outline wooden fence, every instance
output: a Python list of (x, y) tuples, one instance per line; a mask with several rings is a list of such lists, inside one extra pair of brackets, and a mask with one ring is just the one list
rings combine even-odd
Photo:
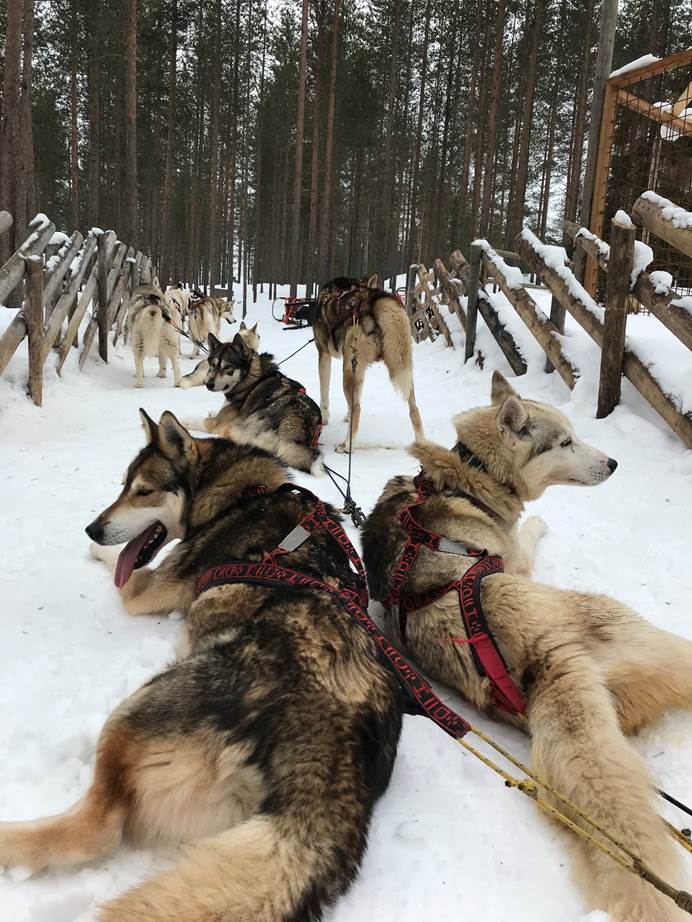
[[(451, 254), (449, 268), (438, 258), (432, 271), (416, 264), (409, 269), (406, 303), (416, 341), (442, 334), (450, 344), (452, 340), (440, 310), (444, 306), (458, 318), (465, 333), (465, 361), (474, 356), (477, 319), (479, 313), (517, 376), (526, 372), (526, 362), (510, 332), (505, 327), (486, 288), (488, 280), (497, 285), (546, 354), (546, 372), (556, 371), (571, 390), (580, 376), (563, 335), (566, 311), (580, 324), (602, 351), (596, 416), (600, 418), (609, 414), (619, 402), (623, 374), (688, 447), (692, 449), (692, 414), (667, 384), (662, 383), (626, 336), (628, 305), (633, 297), (651, 316), (651, 322), (661, 322), (687, 349), (692, 350), (692, 298), (669, 288), (659, 274), (653, 279), (636, 258), (636, 226), (620, 211), (612, 221), (610, 246), (584, 228), (567, 221), (565, 229), (577, 248), (594, 260), (608, 274), (604, 306), (598, 305), (577, 279), (562, 247), (545, 246), (527, 227), (514, 240), (515, 252), (496, 251), (485, 239), (473, 242), (468, 263), (459, 250)], [(692, 214), (645, 192), (634, 205), (633, 215), (644, 231), (652, 232), (683, 253), (692, 254)], [(534, 273), (551, 295), (550, 316), (546, 315), (529, 292), (539, 286), (523, 282), (525, 272)], [(510, 263), (521, 264), (523, 271)], [(462, 296), (468, 298), (464, 309)]]
[[(140, 282), (150, 282), (156, 273), (149, 257), (119, 241), (113, 231), (104, 232), (94, 228), (85, 237), (77, 230), (70, 236), (55, 233), (55, 226), (45, 215), (38, 215), (30, 224), (31, 234), (0, 270), (0, 306), (19, 285), (23, 287), (22, 307), (0, 338), (0, 375), (4, 372), (23, 339), (27, 337), (29, 362), (28, 391), (37, 406), (42, 404), (43, 368), (51, 352), (56, 351), (56, 370), (60, 373), (72, 348), (79, 348), (78, 330), (90, 305), (91, 317), (84, 333), (79, 360), (79, 369), (83, 367), (97, 333), (99, 356), (108, 362), (108, 332), (114, 328), (113, 343), (117, 342), (126, 317), (131, 293)], [(0, 212), (0, 234), (10, 227), (13, 219), (5, 212)]]

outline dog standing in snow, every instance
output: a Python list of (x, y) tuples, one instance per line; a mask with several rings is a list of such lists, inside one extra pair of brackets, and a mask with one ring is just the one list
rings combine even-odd
[[(203, 297), (189, 302), (188, 314), (190, 335), (199, 343), (205, 343), (210, 333), (219, 338), (221, 322), (224, 317), (228, 317), (230, 323), (234, 323), (233, 312), (233, 303), (217, 297)], [(191, 357), (197, 357), (200, 353), (200, 347), (196, 342)]]
[(187, 318), (191, 296), (191, 292), (183, 289), (180, 285), (174, 287), (170, 287), (166, 290), (165, 295), (167, 302), (178, 310), (183, 320)]
[(181, 374), (179, 365), (180, 335), (174, 326), (167, 322), (165, 315), (168, 315), (175, 325), (179, 327), (181, 322), (180, 313), (172, 301), (166, 299), (155, 279), (153, 284), (146, 284), (138, 286), (133, 293), (127, 321), (135, 363), (135, 387), (143, 387), (143, 365), (145, 357), (158, 357), (159, 361), (158, 377), (165, 378), (167, 373), (167, 363), (169, 359), (173, 369), (174, 385), (179, 387)]

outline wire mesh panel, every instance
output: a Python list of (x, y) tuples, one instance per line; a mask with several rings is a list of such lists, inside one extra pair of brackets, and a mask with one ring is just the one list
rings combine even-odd
[[(669, 67), (663, 61), (658, 64), (659, 71), (645, 78), (633, 71), (631, 84), (626, 82), (626, 74), (611, 79), (612, 121), (612, 135), (607, 169), (597, 179), (604, 187), (595, 193), (602, 196), (602, 213), (595, 212), (595, 233), (609, 240), (611, 221), (617, 210), (622, 209), (629, 212), (637, 198), (646, 190), (650, 190), (688, 210), (692, 210), (692, 52), (671, 56)], [(692, 292), (692, 258), (672, 247), (666, 241), (643, 229), (642, 240), (652, 248), (655, 258), (651, 270), (662, 270), (672, 274), (672, 286), (684, 292)]]

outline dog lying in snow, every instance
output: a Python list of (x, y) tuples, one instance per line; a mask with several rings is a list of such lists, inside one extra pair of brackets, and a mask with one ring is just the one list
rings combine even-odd
[[(209, 367), (208, 359), (206, 358), (199, 362), (193, 371), (181, 378), (180, 385), (181, 389), (188, 389), (192, 387), (202, 385), (206, 383)], [(260, 342), (260, 338), (257, 332), (257, 323), (252, 327), (247, 327), (245, 321), (241, 321), (238, 334), (246, 343), (250, 349), (259, 352)]]
[[(411, 449), (422, 465), (421, 494), (410, 477), (398, 476), (388, 482), (362, 532), (364, 557), (372, 597), (385, 601), (393, 633), (404, 636), (412, 657), (430, 675), (451, 686), (481, 710), (517, 723), (531, 733), (534, 771), (603, 827), (613, 833), (657, 874), (673, 884), (679, 876), (673, 842), (655, 808), (656, 781), (626, 738), (673, 707), (692, 708), (692, 642), (652, 626), (628, 607), (606, 596), (558, 589), (529, 579), (536, 545), (546, 527), (536, 516), (517, 527), (525, 502), (538, 498), (550, 484), (597, 484), (607, 479), (617, 466), (612, 459), (578, 439), (565, 415), (550, 406), (521, 398), (497, 371), (493, 378), (492, 405), (459, 414), (454, 421), (459, 442), (451, 451), (428, 442)], [(628, 873), (606, 855), (579, 839), (579, 876), (590, 901), (617, 922), (679, 922), (688, 917), (647, 882)], [(507, 679), (526, 704), (525, 719), (499, 708), (498, 686), (476, 668), (482, 657), (466, 636), (460, 608), (477, 594), (501, 658), (500, 680), (507, 690)], [(404, 551), (412, 528), (405, 506), (417, 524), (447, 541), (434, 551), (421, 539), (420, 549), (398, 592)], [(447, 587), (484, 559), (474, 549), (504, 559), (504, 572), (487, 573), (480, 581), (448, 591)]]
[(187, 428), (202, 430), (258, 446), (275, 454), (289, 465), (305, 472), (321, 473), (323, 469), (318, 441), (322, 427), (319, 407), (308, 395), (300, 383), (289, 378), (279, 370), (268, 353), (259, 354), (248, 345), (248, 339), (238, 332), (231, 343), (222, 343), (210, 333), (208, 341), (210, 349), (206, 385), (209, 390), (224, 392), (225, 406), (215, 415), (202, 420), (185, 420)]
[(127, 325), (135, 362), (135, 387), (143, 387), (143, 363), (145, 357), (158, 357), (159, 361), (158, 377), (165, 378), (167, 373), (167, 363), (169, 359), (173, 368), (174, 384), (177, 388), (180, 383), (180, 367), (179, 363), (180, 343), (180, 336), (177, 330), (164, 318), (166, 312), (176, 326), (180, 326), (181, 318), (176, 306), (163, 295), (156, 279), (153, 284), (146, 284), (138, 286), (133, 293), (128, 312)]
[[(402, 720), (403, 698), (394, 673), (377, 659), (375, 643), (334, 596), (320, 589), (227, 584), (204, 591), (197, 582), (207, 569), (230, 560), (262, 558), (316, 509), (316, 498), (283, 486), (285, 466), (262, 450), (221, 439), (194, 439), (168, 411), (157, 424), (142, 412), (148, 443), (129, 466), (120, 496), (87, 528), (94, 555), (112, 567), (124, 606), (133, 615), (184, 612), (187, 652), (118, 705), (107, 720), (98, 740), (92, 785), (81, 800), (65, 813), (30, 822), (0, 823), (0, 866), (20, 865), (35, 870), (107, 859), (124, 842), (188, 846), (176, 863), (101, 907), (98, 922), (314, 922), (353, 882), (364, 854), (374, 804), (389, 786)], [(291, 566), (353, 592), (359, 587), (349, 559), (331, 533), (321, 527), (290, 554)], [(157, 569), (146, 567), (162, 546), (176, 538), (182, 539)], [(328, 507), (324, 510), (334, 525), (339, 517)], [(129, 541), (120, 554), (112, 544)]]

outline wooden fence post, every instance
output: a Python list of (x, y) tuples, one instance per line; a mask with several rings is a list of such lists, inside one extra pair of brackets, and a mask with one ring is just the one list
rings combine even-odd
[(102, 233), (97, 237), (97, 281), (98, 303), (97, 309), (98, 313), (99, 353), (104, 362), (108, 362), (108, 343), (107, 339), (108, 329), (108, 303), (107, 278), (108, 274), (107, 257), (108, 251), (106, 235)]
[(43, 363), (42, 352), (43, 330), (43, 259), (37, 256), (27, 258), (27, 302), (25, 310), (28, 339), (28, 351), (29, 369), (28, 388), (29, 394), (37, 406), (42, 406), (42, 369)]
[[(553, 293), (551, 300), (550, 313), (549, 318), (559, 332), (564, 335), (566, 310)], [(544, 370), (547, 373), (551, 373), (556, 370), (550, 359), (546, 355), (546, 360)]]
[(416, 263), (409, 266), (407, 277), (406, 297), (405, 302), (406, 310), (410, 320), (412, 320), (414, 309), (414, 301), (418, 267)]
[(469, 280), (466, 326), (465, 361), (473, 357), (475, 349), (478, 298), (481, 272), (482, 250), (482, 244), (473, 242), (470, 247)]
[(626, 224), (613, 219), (611, 229), (609, 265), (607, 280), (597, 413), (597, 418), (603, 418), (611, 413), (620, 400), (625, 342), (627, 311), (627, 303), (630, 290), (635, 234), (635, 228), (632, 223)]

